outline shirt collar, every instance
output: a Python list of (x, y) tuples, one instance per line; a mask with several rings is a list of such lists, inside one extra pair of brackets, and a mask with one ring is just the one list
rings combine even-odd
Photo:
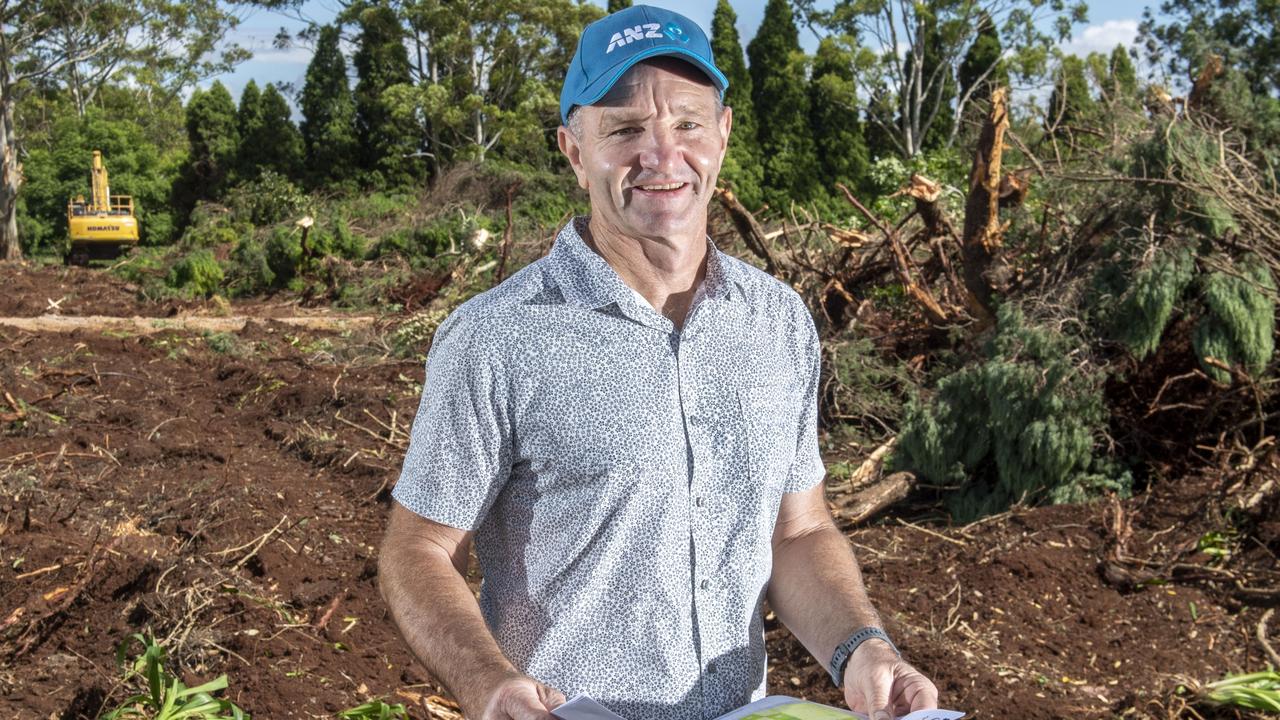
[[(620, 305), (633, 300), (633, 289), (628, 286), (606, 260), (587, 245), (581, 235), (579, 223), (585, 226), (588, 218), (580, 216), (574, 218), (560, 231), (548, 256), (551, 267), (565, 300), (591, 308), (596, 308), (616, 302)], [(741, 296), (733, 284), (733, 267), (725, 254), (718, 250), (711, 238), (707, 237), (706, 271), (703, 282), (694, 297), (709, 300), (730, 300)]]

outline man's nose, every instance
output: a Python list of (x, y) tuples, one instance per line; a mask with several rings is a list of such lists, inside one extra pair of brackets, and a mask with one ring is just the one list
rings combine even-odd
[(646, 141), (640, 152), (640, 164), (644, 169), (661, 173), (667, 173), (675, 169), (680, 155), (680, 150), (678, 140), (674, 132), (669, 128), (660, 128), (646, 134)]

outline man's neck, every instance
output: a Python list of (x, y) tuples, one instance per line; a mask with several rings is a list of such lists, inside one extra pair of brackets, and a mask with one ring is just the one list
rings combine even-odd
[(660, 239), (632, 238), (611, 231), (592, 216), (582, 237), (587, 246), (604, 258), (627, 285), (641, 294), (655, 308), (674, 323), (677, 328), (681, 328), (696, 292), (705, 275), (707, 246), (705, 231), (696, 237), (664, 238)]

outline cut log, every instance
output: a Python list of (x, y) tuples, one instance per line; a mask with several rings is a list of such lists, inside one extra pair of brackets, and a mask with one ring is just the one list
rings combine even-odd
[(852, 524), (862, 523), (876, 516), (888, 508), (906, 498), (918, 483), (912, 473), (903, 471), (891, 474), (885, 477), (877, 483), (854, 494), (848, 503), (831, 511), (837, 519)]

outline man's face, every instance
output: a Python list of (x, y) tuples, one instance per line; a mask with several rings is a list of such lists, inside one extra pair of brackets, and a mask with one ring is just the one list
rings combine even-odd
[(707, 209), (725, 153), (731, 125), (731, 109), (717, 113), (718, 92), (697, 68), (679, 59), (660, 57), (633, 65), (600, 102), (579, 108), (580, 135), (562, 126), (559, 130), (559, 145), (572, 165), (580, 185), (589, 192), (594, 222), (602, 220), (611, 231), (630, 237), (665, 238), (683, 234), (704, 235)]

